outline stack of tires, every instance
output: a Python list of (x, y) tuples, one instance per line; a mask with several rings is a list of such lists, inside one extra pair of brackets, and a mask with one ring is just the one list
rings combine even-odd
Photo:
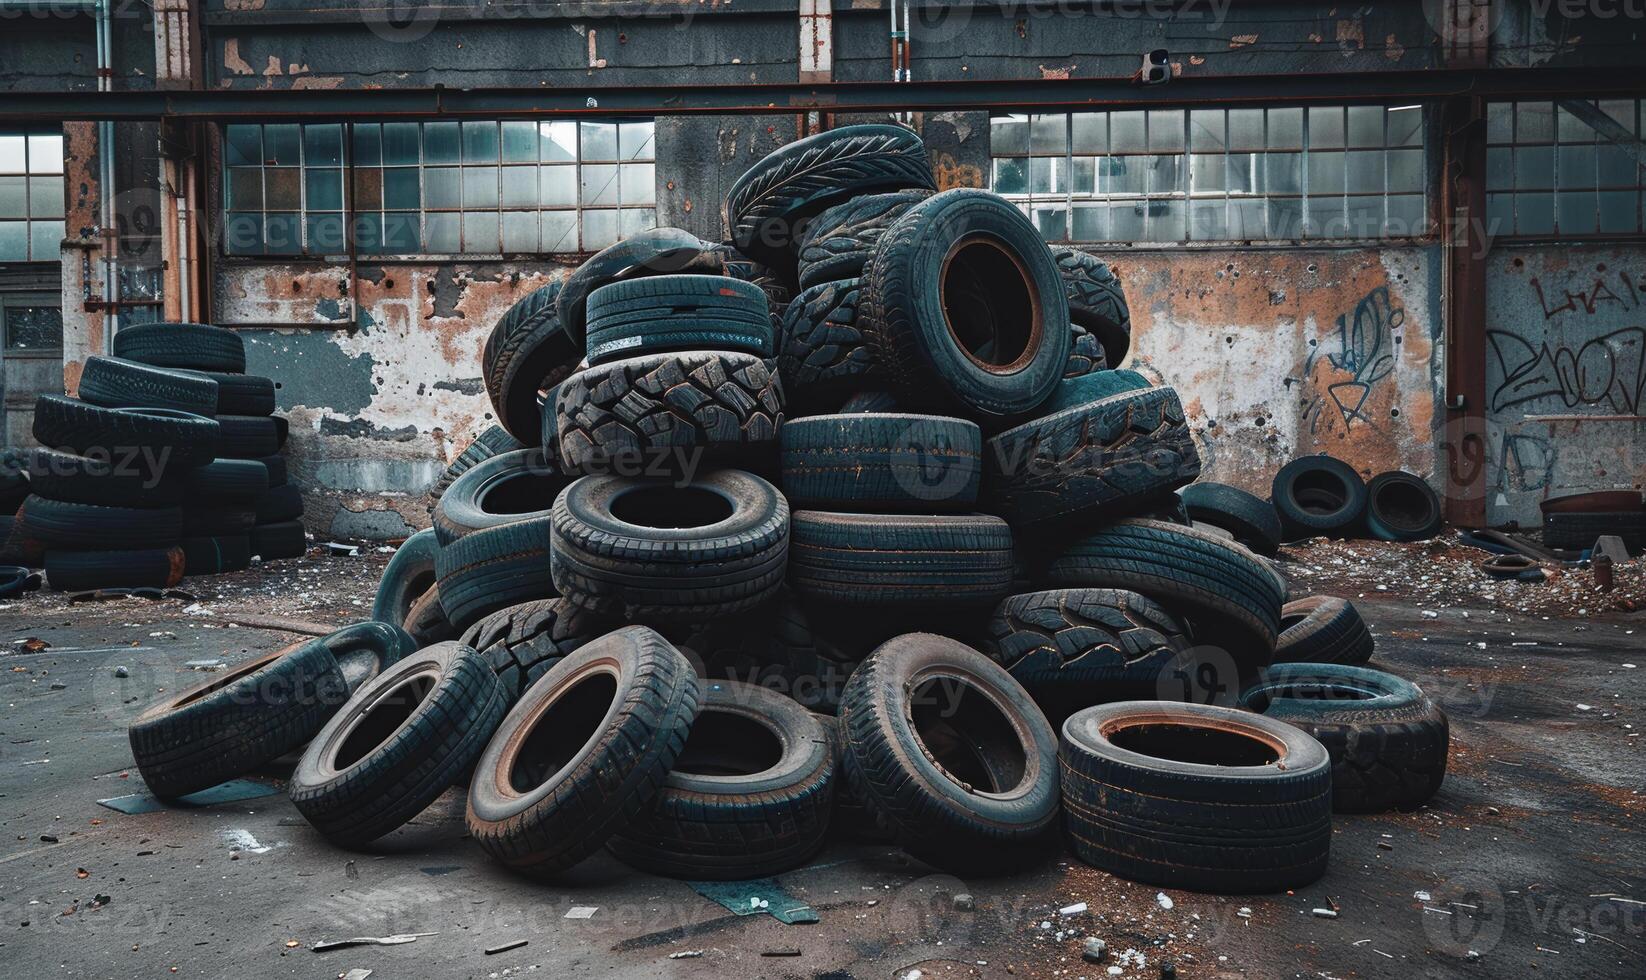
[[(484, 377), (500, 428), (464, 451), (440, 485), (433, 530), (409, 540), (384, 574), (377, 615), (489, 665), (511, 707), (477, 761), (469, 799), (470, 834), (503, 863), (534, 873), (557, 873), (602, 844), (636, 868), (693, 878), (766, 876), (794, 866), (818, 849), (831, 822), (878, 833), (941, 868), (1018, 867), (1065, 830), (1082, 858), (1144, 880), (1206, 889), (1295, 888), (1325, 870), (1333, 780), (1327, 749), (1293, 722), (1308, 715), (1304, 679), (1255, 700), (1237, 727), (1223, 719), (1238, 696), (1274, 662), (1285, 618), (1283, 579), (1228, 530), (1193, 526), (1178, 491), (1200, 468), (1177, 392), (1116, 366), (1130, 347), (1126, 300), (1106, 264), (1074, 249), (1051, 250), (1017, 207), (980, 190), (935, 191), (921, 141), (901, 126), (851, 126), (798, 141), (759, 161), (730, 190), (727, 244), (664, 228), (622, 242), (524, 299), (498, 322), (484, 350)], [(823, 696), (777, 698), (721, 668), (755, 667), (762, 683), (832, 666), (852, 671)], [(1298, 644), (1314, 655), (1362, 640), (1324, 608)], [(1154, 760), (1140, 764), (1121, 730), (1134, 727)], [(416, 737), (452, 746), (457, 724)], [(1282, 701), (1292, 707), (1285, 723), (1256, 713)], [(1200, 757), (1184, 779), (1164, 759)], [(476, 713), (489, 694), (476, 689), (464, 706)]]

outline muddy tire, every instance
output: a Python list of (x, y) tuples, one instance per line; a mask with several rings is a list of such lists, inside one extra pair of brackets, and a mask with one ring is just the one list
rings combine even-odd
[(789, 584), (802, 599), (874, 607), (954, 607), (996, 602), (1008, 593), (1014, 572), (1011, 528), (1001, 519), (986, 515), (881, 515), (796, 511), (793, 516)]
[(552, 282), (525, 296), (501, 316), (482, 348), (482, 366), (486, 389), (500, 425), (525, 448), (537, 444), (541, 433), (539, 394), (556, 384), (572, 372), (583, 357), (582, 343), (566, 331), (556, 309), (561, 282)]
[(420, 648), (440, 642), (458, 639), (461, 633), (447, 619), (439, 600), (438, 586), (425, 593), (413, 602), (401, 626)]
[(78, 390), (79, 397), (89, 404), (107, 407), (138, 407), (171, 409), (211, 417), (219, 411), (218, 387), (215, 381), (179, 371), (156, 367), (129, 360), (94, 355), (86, 359)]
[(1281, 521), (1272, 504), (1236, 487), (1213, 482), (1198, 482), (1182, 488), (1179, 492), (1189, 517), (1194, 521), (1210, 524), (1230, 532), (1235, 540), (1258, 554), (1272, 556), (1277, 553), (1282, 537)]
[(1285, 603), (1282, 609), (1281, 629), (1275, 651), (1274, 663), (1310, 663), (1358, 666), (1367, 662), (1374, 652), (1375, 640), (1356, 607), (1347, 600), (1329, 596), (1315, 596)]
[(288, 784), (288, 795), (298, 810), (318, 832), (340, 847), (361, 847), (407, 823), (468, 774), (506, 712), (507, 703), (497, 679), (473, 650), (456, 643), (441, 643), (411, 654), (360, 688), (309, 743)]
[(803, 291), (830, 281), (855, 278), (860, 275), (881, 235), (909, 208), (931, 196), (931, 190), (911, 190), (856, 197), (821, 213), (806, 231), (798, 256), (798, 280)]
[(530, 601), (502, 609), (479, 620), (461, 635), (463, 644), (476, 650), (499, 679), (511, 707), (530, 686), (568, 654), (621, 626), (621, 622), (590, 613), (558, 597)]
[(1270, 893), (1301, 887), (1319, 879), (1326, 872), (1331, 836), (1332, 775), (1330, 758), (1319, 742), (1293, 726), (1247, 712), (1213, 706), (1136, 701), (1091, 707), (1064, 722), (1059, 752), (1067, 836), (1079, 859), (1125, 879), (1157, 886), (1217, 893)]
[(478, 761), (468, 797), (467, 824), (471, 837), (494, 858), (514, 870), (534, 876), (552, 876), (575, 865), (640, 816), (654, 802), (685, 743), (699, 706), (700, 688), (687, 659), (648, 628), (631, 626), (610, 633), (567, 656), (533, 685), (507, 715)]
[(456, 479), (441, 497), (433, 514), (433, 529), (440, 545), (448, 545), (475, 531), (531, 519), (547, 518), (558, 494), (573, 481), (546, 460), (542, 451), (536, 448), (499, 454), (480, 462)]
[(825, 842), (833, 804), (835, 777), (833, 744), (819, 719), (794, 701), (759, 687), (729, 682), (706, 683), (700, 710), (684, 746), (651, 807), (606, 842), (607, 849), (629, 866), (658, 875), (699, 880), (743, 880), (774, 875), (803, 865)]
[(1450, 730), (1445, 714), (1408, 681), (1380, 671), (1342, 665), (1294, 664), (1272, 668), (1260, 683), (1241, 694), (1241, 707), (1300, 728), (1324, 745), (1332, 760), (1332, 808), (1338, 812), (1363, 813), (1417, 809), (1438, 791), (1445, 776)]
[(1058, 818), (1057, 736), (1026, 691), (993, 661), (957, 641), (928, 634), (907, 634), (883, 644), (854, 671), (841, 700), (840, 722), (844, 735), (843, 770), (853, 793), (870, 804), (880, 822), (895, 831), (899, 845), (919, 860), (950, 871), (985, 872), (1015, 868), (1046, 850)]
[(1122, 363), (1129, 352), (1131, 323), (1128, 305), (1120, 282), (1106, 263), (1090, 254), (1074, 248), (1057, 248), (1052, 252), (1064, 284), (1071, 322), (1092, 334), (1101, 346), (1108, 366), (1113, 367)]
[(552, 563), (555, 585), (570, 601), (590, 611), (631, 621), (671, 623), (695, 622), (750, 610), (773, 597), (782, 586), (790, 534), (790, 513), (783, 496), (766, 481), (743, 471), (723, 470), (706, 473), (686, 487), (613, 477), (589, 477), (578, 481), (561, 494), (554, 507)]
[(787, 420), (780, 432), (780, 466), (783, 491), (792, 506), (865, 512), (907, 511), (928, 512), (967, 510), (975, 504), (982, 473), (982, 435), (977, 425), (966, 420), (939, 416), (860, 413), (816, 416)]
[(425, 529), (412, 535), (398, 547), (385, 567), (376, 590), (371, 620), (398, 625), (404, 623), (416, 601), (435, 588), (436, 578), (435, 562), (439, 544), (432, 529)]
[(878, 368), (857, 324), (861, 280), (848, 279), (821, 283), (802, 291), (785, 309), (778, 338), (777, 363), (786, 396), (795, 406), (810, 407), (821, 406), (879, 378)]
[(159, 367), (240, 373), (246, 370), (244, 342), (238, 334), (225, 328), (196, 323), (152, 323), (127, 326), (119, 330), (113, 338), (112, 352), (117, 357)]

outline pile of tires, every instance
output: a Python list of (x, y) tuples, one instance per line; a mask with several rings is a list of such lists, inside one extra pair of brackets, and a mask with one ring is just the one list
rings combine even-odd
[[(834, 832), (894, 841), (927, 863), (968, 873), (1019, 866), (1066, 838), (1084, 859), (1143, 880), (1218, 890), (1292, 888), (1320, 876), (1330, 836), (1332, 756), (1313, 734), (1236, 704), (1281, 657), (1362, 664), (1372, 639), (1348, 605), (1288, 612), (1284, 579), (1234, 533), (1188, 516), (1199, 460), (1177, 392), (1117, 366), (1129, 351), (1129, 319), (1119, 281), (1099, 258), (1047, 245), (1017, 207), (979, 190), (936, 192), (920, 140), (901, 126), (852, 126), (800, 140), (752, 166), (728, 194), (726, 244), (663, 228), (623, 241), (523, 299), (495, 324), (480, 365), (498, 424), (465, 448), (436, 487), (432, 526), (397, 551), (381, 579), (373, 617), (402, 627), (421, 651), (358, 691), (311, 744), (292, 795), (321, 832), (352, 845), (407, 821), (453, 773), (469, 772), (469, 835), (502, 864), (531, 875), (556, 875), (602, 847), (637, 869), (693, 879), (764, 877), (803, 864)], [(1262, 552), (1280, 535), (1272, 508), (1242, 533)], [(1242, 718), (1233, 742), (1203, 735), (1231, 727), (1220, 712)], [(380, 786), (419, 786), (390, 808)], [(1225, 498), (1192, 505), (1243, 511)]]
[(28, 494), (14, 517), (5, 551), (23, 564), (45, 568), (47, 583), (56, 591), (173, 586), (185, 575), (213, 574), (246, 568), (255, 555), (269, 560), (300, 555), (304, 549), (300, 495), (286, 483), (284, 459), (279, 455), (286, 433), (285, 420), (273, 417), (275, 382), (246, 374), (242, 339), (230, 330), (206, 325), (157, 323), (131, 326), (114, 336), (112, 357), (90, 356), (80, 377), (78, 398), (44, 394), (37, 400), (33, 432), (42, 448), (16, 453), (12, 465), (27, 475)]

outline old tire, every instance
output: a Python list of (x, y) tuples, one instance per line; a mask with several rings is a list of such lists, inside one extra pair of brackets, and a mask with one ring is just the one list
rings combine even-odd
[(1063, 247), (1052, 251), (1064, 285), (1071, 322), (1093, 335), (1101, 346), (1107, 365), (1112, 368), (1120, 365), (1129, 353), (1131, 324), (1128, 305), (1120, 282), (1105, 262), (1079, 249)]
[(506, 866), (526, 874), (546, 877), (564, 871), (599, 849), (609, 837), (635, 820), (654, 802), (683, 747), (699, 706), (698, 681), (688, 661), (661, 637), (645, 627), (630, 626), (610, 633), (570, 654), (533, 685), (507, 715), (478, 761), (468, 796), (467, 823), (469, 833), (483, 849)]
[(1331, 837), (1332, 774), (1329, 756), (1320, 743), (1297, 728), (1247, 712), (1213, 706), (1136, 701), (1087, 708), (1063, 724), (1060, 753), (1067, 835), (1080, 860), (1123, 878), (1156, 886), (1219, 893), (1271, 893), (1301, 887), (1319, 879), (1326, 871)]
[(17, 463), (28, 476), (13, 492), (19, 492), (18, 507), (30, 492), (58, 501), (119, 506), (158, 507), (178, 505), (185, 495), (181, 467), (151, 466), (140, 457), (116, 457), (109, 453), (90, 457), (48, 449), (35, 448), (21, 451)]
[(1077, 324), (1072, 323), (1070, 353), (1064, 369), (1063, 379), (1067, 380), (1084, 376), (1106, 370), (1109, 366), (1105, 353), (1101, 344), (1091, 332)]
[(793, 507), (869, 512), (904, 511), (929, 512), (970, 509), (976, 503), (982, 468), (982, 435), (977, 425), (966, 420), (939, 416), (858, 413), (814, 416), (787, 420), (780, 431), (780, 468), (783, 492)]
[(939, 868), (970, 873), (1014, 869), (1044, 849), (1059, 816), (1056, 734), (1021, 686), (993, 661), (957, 641), (929, 634), (907, 634), (884, 643), (853, 672), (842, 698), (839, 721), (844, 735), (843, 770), (852, 792), (868, 803), (884, 826), (894, 829), (899, 844), (912, 855)]
[(308, 547), (306, 530), (300, 521), (289, 521), (271, 524), (253, 526), (250, 532), (253, 554), (266, 561), (303, 557)]
[(778, 874), (804, 864), (825, 842), (835, 793), (834, 748), (821, 721), (795, 701), (757, 686), (711, 681), (704, 685), (701, 706), (685, 744), (652, 805), (606, 842), (607, 849), (630, 867), (660, 875), (698, 880), (745, 880)]
[(220, 574), (244, 570), (249, 567), (251, 560), (251, 548), (249, 536), (244, 535), (208, 537), (191, 537), (183, 539), (181, 546), (184, 556), (184, 576), (190, 576)]
[(504, 607), (557, 594), (551, 577), (550, 520), (541, 516), (476, 531), (440, 548), (435, 559), (440, 602), (451, 625), (461, 632), (482, 617)]
[(180, 371), (155, 367), (134, 361), (93, 355), (86, 360), (78, 389), (79, 398), (89, 404), (107, 407), (139, 407), (172, 409), (209, 417), (219, 412), (218, 386), (214, 381)]
[(1285, 603), (1282, 608), (1281, 629), (1275, 651), (1274, 663), (1304, 663), (1358, 665), (1366, 663), (1374, 652), (1375, 640), (1356, 607), (1347, 600), (1329, 596), (1315, 596)]
[(210, 503), (216, 506), (227, 502), (252, 504), (270, 489), (268, 469), (260, 460), (218, 459), (208, 464), (190, 469), (184, 476), (185, 495), (191, 504)]
[(113, 338), (112, 351), (114, 356), (158, 367), (242, 373), (247, 369), (243, 339), (234, 331), (204, 324), (188, 323), (151, 323), (127, 326), (119, 330)]
[(469, 772), (506, 712), (507, 704), (498, 681), (475, 651), (450, 641), (428, 647), (405, 658), (362, 686), (309, 743), (289, 782), (288, 795), (300, 813), (320, 833), (338, 846), (358, 847), (380, 838), (411, 820)]
[(1161, 698), (1173, 675), (1184, 668), (1183, 655), (1191, 646), (1185, 627), (1162, 606), (1137, 593), (1111, 589), (1060, 589), (1013, 595), (999, 603), (990, 621), (987, 653), (1021, 683), (1055, 725), (1082, 707), (1114, 701)]
[(404, 623), (415, 602), (434, 588), (436, 581), (436, 556), (439, 550), (439, 543), (432, 529), (425, 529), (410, 536), (398, 547), (384, 568), (377, 587), (371, 616), (372, 620), (398, 625)]
[(1634, 490), (1617, 491), (1596, 491), (1562, 495), (1545, 499), (1539, 502), (1540, 511), (1544, 514), (1557, 513), (1602, 513), (1639, 511), (1644, 506), (1641, 492)]
[(757, 286), (729, 276), (697, 275), (666, 275), (612, 283), (595, 291), (588, 300), (587, 353), (589, 365), (598, 365), (615, 359), (686, 350), (716, 350), (739, 351), (767, 359), (773, 355), (774, 335), (766, 294)]
[(172, 694), (144, 711), (132, 724), (128, 733), (132, 754), (149, 790), (160, 799), (172, 799), (208, 788), (251, 771), (308, 741), (349, 697), (346, 682), (331, 652), (322, 643), (310, 640), (247, 660), (216, 676)]
[(216, 418), (220, 428), (219, 455), (223, 457), (254, 460), (279, 453), (284, 441), (282, 420), (271, 416), (242, 416), (219, 414)]
[(185, 370), (180, 372), (196, 378), (212, 381), (217, 385), (216, 411), (228, 414), (252, 416), (271, 416), (276, 410), (276, 384), (271, 378), (260, 376), (222, 372)]
[(60, 502), (31, 494), (25, 501), (17, 516), (17, 528), (24, 537), (47, 549), (92, 549), (131, 550), (169, 547), (177, 543), (182, 534), (183, 511), (178, 507), (142, 508)]
[(1122, 369), (1106, 369), (1072, 377), (1065, 377), (1054, 390), (1051, 397), (1038, 410), (1044, 417), (1067, 409), (1112, 397), (1124, 393), (1153, 387), (1146, 377), (1134, 371)]
[(737, 613), (762, 604), (781, 588), (789, 546), (790, 514), (784, 498), (771, 484), (745, 471), (721, 470), (703, 474), (691, 485), (675, 486), (615, 477), (586, 477), (569, 486), (554, 506), (552, 565), (555, 585), (570, 601), (593, 612), (639, 622), (693, 622)]
[(534, 448), (499, 454), (477, 464), (457, 478), (440, 498), (433, 515), (433, 530), (441, 545), (449, 545), (472, 532), (515, 522), (548, 516), (558, 495), (571, 481), (546, 460), (541, 449)]
[(1064, 373), (1071, 342), (1067, 305), (1058, 272), (1039, 232), (1015, 206), (983, 191), (957, 190), (941, 193), (909, 209), (878, 242), (865, 274), (858, 322), (879, 364), (910, 404), (991, 420), (1007, 419), (1030, 412), (1046, 400)]
[(1274, 476), (1272, 487), (1272, 502), (1281, 519), (1287, 541), (1316, 536), (1349, 536), (1360, 527), (1366, 508), (1367, 492), (1361, 476), (1348, 464), (1327, 455), (1314, 455), (1296, 458), (1285, 465)]
[(218, 454), (219, 422), (202, 416), (162, 409), (110, 409), (90, 405), (75, 399), (49, 394), (38, 397), (32, 431), (43, 446), (83, 455), (103, 455), (119, 461), (137, 452), (150, 467), (184, 467), (209, 462)]
[(1274, 667), (1259, 683), (1241, 694), (1241, 706), (1271, 719), (1289, 723), (1319, 740), (1332, 758), (1332, 808), (1338, 812), (1364, 813), (1415, 809), (1429, 800), (1444, 782), (1450, 731), (1446, 715), (1411, 682), (1384, 672), (1343, 665), (1293, 664)]
[(1187, 621), (1197, 644), (1223, 646), (1243, 677), (1272, 662), (1283, 602), (1280, 583), (1261, 560), (1239, 545), (1198, 530), (1148, 519), (1126, 519), (1079, 541), (1051, 562), (1044, 576), (1050, 585), (1066, 588), (1116, 588), (1138, 592), (1168, 607)]
[(297, 486), (288, 484), (271, 488), (257, 496), (254, 505), (256, 523), (264, 525), (297, 520), (303, 515), (303, 498)]
[(189, 537), (250, 535), (256, 523), (256, 514), (248, 502), (221, 506), (195, 506), (182, 510), (181, 534)]
[(540, 438), (539, 394), (562, 380), (573, 371), (583, 356), (582, 345), (565, 330), (556, 308), (561, 283), (555, 281), (526, 295), (500, 317), (482, 348), (482, 366), (486, 389), (500, 425), (523, 446), (535, 446)]
[(169, 588), (177, 585), (184, 575), (186, 558), (181, 547), (174, 547), (119, 551), (49, 551), (44, 554), (43, 565), (50, 588), (56, 591), (75, 592), (107, 588)]
[(1366, 485), (1367, 497), (1365, 520), (1367, 529), (1374, 538), (1387, 541), (1414, 541), (1430, 539), (1439, 533), (1444, 523), (1441, 501), (1431, 486), (1420, 477), (1401, 471), (1389, 471), (1376, 476)]
[(480, 462), (495, 455), (527, 448), (500, 426), (492, 425), (475, 437), (446, 469), (430, 491), (431, 498), (439, 499), (455, 480)]
[(996, 602), (1008, 593), (1013, 575), (1012, 531), (1005, 521), (989, 515), (888, 515), (796, 511), (793, 516), (789, 584), (801, 598), (859, 606), (898, 607), (954, 607)]
[(801, 292), (784, 310), (777, 346), (777, 365), (787, 399), (795, 406), (814, 407), (823, 405), (877, 379), (878, 368), (857, 324), (861, 280), (848, 279), (820, 283)]
[(1178, 492), (1191, 519), (1221, 528), (1231, 533), (1235, 540), (1261, 555), (1272, 556), (1277, 553), (1282, 537), (1281, 521), (1272, 504), (1236, 487), (1212, 482), (1200, 482), (1184, 487)]
[(797, 255), (810, 220), (831, 207), (853, 197), (904, 188), (934, 188), (931, 171), (922, 141), (911, 129), (890, 125), (851, 125), (810, 136), (778, 148), (744, 172), (727, 192), (726, 214), (733, 242), (740, 251), (778, 270), (787, 279), (793, 282)]
[(1197, 477), (1201, 465), (1177, 391), (1168, 386), (1123, 393), (1061, 411), (1007, 430), (989, 440), (986, 453), (988, 509), (1006, 518), (1019, 533), (1044, 536), (1062, 530), (1085, 531), (1116, 515), (1131, 512)]
[(507, 702), (512, 706), (530, 686), (568, 654), (621, 626), (621, 622), (586, 611), (560, 597), (528, 601), (501, 609), (478, 620), (463, 633), (461, 642), (477, 651), (500, 680)]
[(855, 197), (818, 215), (806, 230), (798, 256), (798, 280), (803, 291), (831, 281), (854, 278), (860, 275), (881, 235), (909, 208), (931, 196), (931, 190), (909, 190)]
[(418, 647), (425, 647), (439, 642), (458, 639), (461, 634), (447, 619), (439, 600), (438, 587), (429, 590), (413, 602), (401, 626), (406, 633), (412, 637)]
[(580, 350), (591, 346), (587, 330), (587, 305), (593, 293), (606, 285), (660, 275), (693, 274), (719, 274), (726, 262), (716, 247), (679, 228), (662, 227), (653, 229), (622, 240), (596, 253), (580, 265), (565, 279), (555, 300), (558, 318), (567, 336)]
[(562, 461), (569, 474), (596, 474), (621, 471), (625, 464), (640, 465), (647, 476), (673, 476), (684, 472), (687, 453), (704, 465), (758, 464), (775, 455), (777, 432), (784, 418), (780, 384), (762, 359), (746, 353), (702, 351), (648, 356), (612, 362), (578, 372), (561, 385), (556, 406)]
[(1543, 542), (1547, 547), (1580, 551), (1591, 549), (1601, 535), (1617, 535), (1631, 554), (1638, 554), (1646, 549), (1646, 511), (1638, 511), (1572, 513), (1560, 512), (1545, 514), (1543, 518)]

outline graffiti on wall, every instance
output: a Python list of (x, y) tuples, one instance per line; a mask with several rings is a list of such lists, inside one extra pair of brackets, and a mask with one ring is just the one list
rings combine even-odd
[[(1542, 337), (1528, 337), (1512, 329), (1496, 328), (1487, 330), (1488, 345), (1495, 360), (1494, 384), (1488, 394), (1490, 410), (1495, 413), (1548, 398), (1568, 408), (1588, 407), (1617, 414), (1639, 414), (1646, 385), (1646, 327), (1629, 325), (1594, 337), (1581, 330), (1541, 331)], [(1602, 330), (1616, 313), (1627, 314), (1640, 309), (1640, 294), (1634, 282), (1622, 273), (1613, 280), (1598, 274), (1578, 288), (1549, 289), (1538, 275), (1529, 280), (1545, 323), (1558, 320), (1563, 327), (1573, 320), (1602, 317)]]
[(1337, 316), (1335, 331), (1313, 346), (1302, 368), (1302, 377), (1308, 380), (1313, 393), (1304, 398), (1304, 419), (1312, 435), (1341, 430), (1347, 434), (1357, 424), (1376, 425), (1368, 408), (1377, 384), (1390, 376), (1395, 369), (1399, 331), (1405, 320), (1405, 310), (1393, 304), (1387, 285), (1375, 287), (1360, 299), (1352, 313)]

